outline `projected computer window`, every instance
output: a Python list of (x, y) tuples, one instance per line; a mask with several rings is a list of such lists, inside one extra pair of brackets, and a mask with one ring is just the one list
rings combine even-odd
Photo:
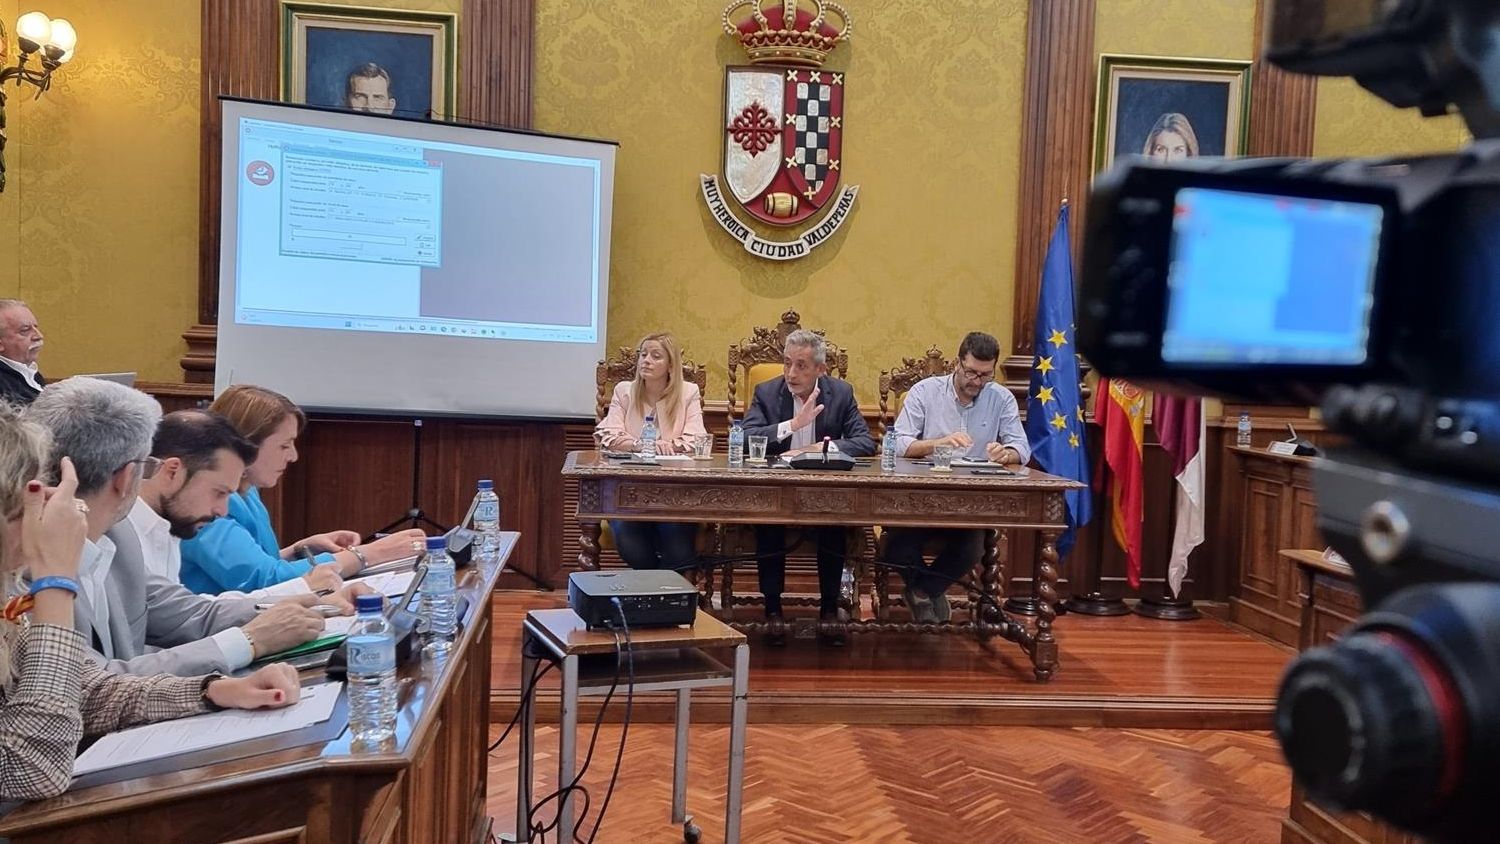
[(240, 160), (236, 255), (235, 322), (250, 325), (446, 335), (464, 337), (594, 343), (599, 338), (601, 163), (597, 160), (394, 137), (245, 118), (239, 120)]
[(354, 260), (439, 267), (442, 173), (440, 165), (427, 160), (378, 156), (329, 148), (284, 145), (281, 150), (284, 184), (281, 191), (281, 249), (283, 254), (339, 260)]
[(1379, 205), (1191, 188), (1177, 193), (1171, 248), (1167, 318), (1162, 347), (1163, 360), (1181, 363), (1278, 363), (1304, 365), (1351, 365), (1365, 362), (1374, 283), (1384, 211)]

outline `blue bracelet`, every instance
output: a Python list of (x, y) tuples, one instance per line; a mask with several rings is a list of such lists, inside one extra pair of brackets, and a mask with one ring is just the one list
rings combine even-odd
[(49, 589), (60, 589), (70, 592), (76, 597), (81, 589), (80, 584), (73, 579), (61, 576), (46, 576), (33, 581), (28, 594), (35, 595), (42, 591)]

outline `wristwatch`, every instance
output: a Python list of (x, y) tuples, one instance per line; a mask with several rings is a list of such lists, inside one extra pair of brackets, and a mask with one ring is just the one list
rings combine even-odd
[(218, 673), (212, 673), (203, 678), (200, 688), (200, 698), (203, 705), (211, 711), (221, 711), (226, 708), (221, 706), (213, 701), (210, 697), (208, 691), (211, 684), (219, 680), (225, 679), (225, 675)]

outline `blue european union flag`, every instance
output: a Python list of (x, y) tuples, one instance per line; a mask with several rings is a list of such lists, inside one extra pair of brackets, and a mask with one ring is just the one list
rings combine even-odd
[[(1025, 427), (1035, 462), (1047, 473), (1089, 484), (1089, 464), (1085, 438), (1084, 414), (1075, 344), (1074, 291), (1069, 235), (1069, 208), (1063, 205), (1044, 261), (1035, 326), (1035, 344)], [(1068, 528), (1057, 542), (1058, 553), (1064, 557), (1072, 547), (1078, 527), (1088, 522), (1091, 515), (1091, 492), (1087, 487), (1065, 493)]]

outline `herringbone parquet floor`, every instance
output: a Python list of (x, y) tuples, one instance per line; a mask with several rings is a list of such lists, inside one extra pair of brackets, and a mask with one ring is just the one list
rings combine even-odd
[[(832, 844), (839, 841), (878, 844), (1049, 844), (1122, 844), (1226, 842), (1275, 842), (1288, 804), (1289, 778), (1272, 735), (1258, 732), (971, 727), (766, 726), (751, 726), (748, 739), (742, 840), (750, 844)], [(669, 725), (633, 725), (620, 778), (605, 824), (594, 841), (611, 844), (681, 841), (680, 830), (669, 825), (672, 731)], [(723, 841), (723, 798), (728, 732), (722, 725), (694, 726), (688, 803), (708, 842)], [(514, 828), (516, 747), (513, 736), (491, 759), (489, 809), (499, 831)], [(619, 739), (619, 727), (606, 724), (587, 783), (598, 806)], [(556, 729), (539, 728), (539, 795), (554, 788)]]

